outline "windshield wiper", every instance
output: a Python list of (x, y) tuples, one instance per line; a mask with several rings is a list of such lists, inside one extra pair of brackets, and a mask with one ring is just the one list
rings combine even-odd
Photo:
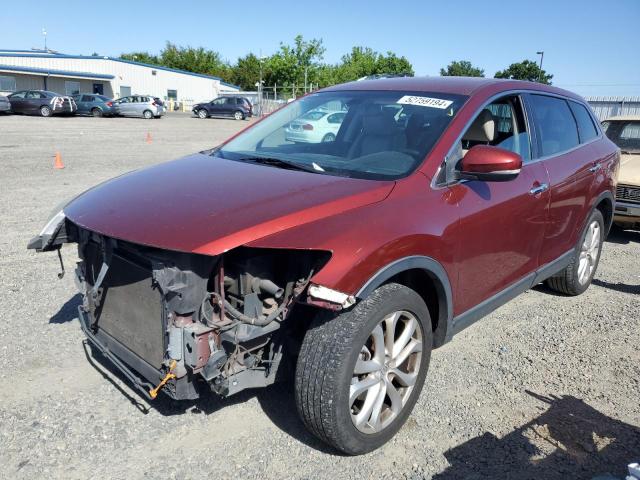
[(252, 156), (248, 157), (243, 157), (239, 159), (240, 161), (257, 163), (261, 164), (274, 166), (280, 168), (304, 171), (313, 173), (324, 172), (323, 168), (313, 163), (314, 166), (309, 166), (295, 162), (272, 157)]

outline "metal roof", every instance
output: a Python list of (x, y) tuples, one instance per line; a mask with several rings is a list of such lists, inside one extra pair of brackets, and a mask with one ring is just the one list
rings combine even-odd
[(6, 72), (6, 71), (10, 72), (29, 73), (43, 74), (53, 76), (78, 77), (96, 79), (105, 79), (110, 80), (116, 78), (112, 75), (104, 74), (99, 74), (87, 72), (68, 71), (62, 70), (27, 67), (25, 67), (0, 64), (0, 71)]
[(241, 87), (223, 81), (220, 77), (181, 70), (163, 66), (144, 63), (108, 56), (98, 56), (72, 55), (56, 53), (50, 53), (43, 51), (39, 53), (33, 53), (39, 51), (32, 51), (6, 50), (0, 49), (0, 57), (16, 57), (39, 58), (56, 58), (75, 59), (98, 60), (108, 60), (136, 65), (159, 70), (163, 70), (187, 75), (210, 79), (219, 81), (221, 85), (239, 89)]

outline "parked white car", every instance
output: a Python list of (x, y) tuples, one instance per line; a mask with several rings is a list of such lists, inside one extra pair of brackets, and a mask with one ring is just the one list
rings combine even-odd
[(286, 141), (309, 143), (331, 142), (335, 140), (338, 131), (347, 113), (346, 111), (339, 111), (313, 110), (289, 123), (285, 130), (285, 137)]

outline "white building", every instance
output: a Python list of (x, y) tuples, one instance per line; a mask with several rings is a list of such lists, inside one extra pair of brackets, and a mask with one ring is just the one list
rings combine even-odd
[(143, 94), (158, 97), (162, 99), (188, 103), (210, 100), (226, 93), (233, 93), (239, 91), (239, 87), (227, 83), (216, 77), (110, 57), (70, 55), (41, 50), (0, 50), (0, 94), (6, 94), (17, 90), (34, 89), (47, 90), (69, 95), (77, 93), (97, 93), (116, 98), (136, 94)]

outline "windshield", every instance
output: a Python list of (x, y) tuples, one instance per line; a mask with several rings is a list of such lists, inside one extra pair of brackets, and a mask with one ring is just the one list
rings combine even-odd
[(373, 91), (337, 91), (311, 94), (279, 110), (212, 153), (216, 156), (237, 161), (269, 160), (261, 164), (272, 166), (299, 166), (314, 173), (358, 178), (387, 180), (401, 178), (411, 173), (424, 159), (456, 114), (467, 97), (460, 95), (420, 92)]
[(602, 125), (606, 135), (612, 141), (623, 151), (627, 151), (640, 152), (640, 120), (638, 121), (605, 121)]

